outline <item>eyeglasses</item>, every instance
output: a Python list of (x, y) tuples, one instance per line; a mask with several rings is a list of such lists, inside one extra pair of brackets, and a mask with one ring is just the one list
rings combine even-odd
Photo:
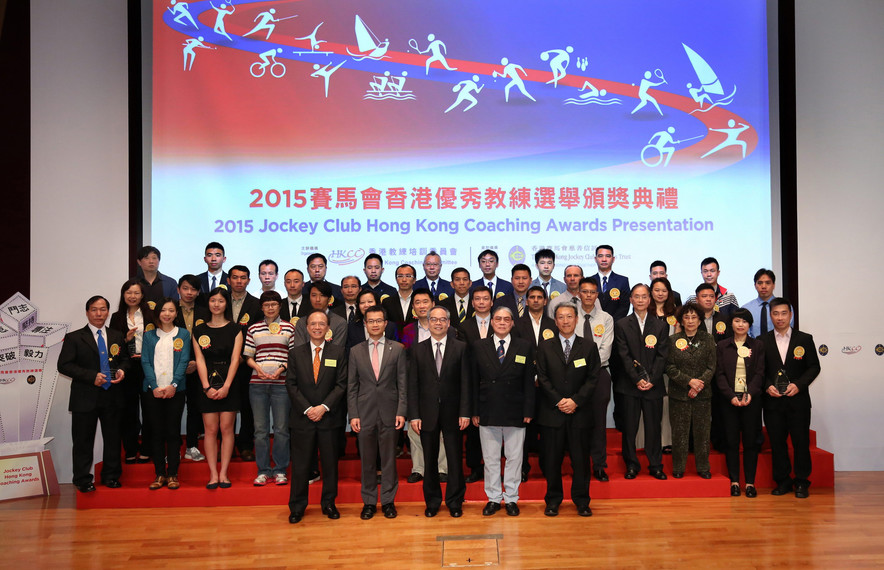
[(280, 306), (280, 303), (275, 301), (268, 301), (270, 302), (266, 302), (262, 303), (262, 306), (265, 307), (271, 308)]
[(444, 323), (449, 321), (449, 318), (445, 317), (431, 317), (428, 319), (430, 323)]
[(375, 325), (379, 324), (383, 324), (385, 321), (385, 319), (371, 319), (364, 321), (368, 324)]
[(396, 279), (414, 279), (415, 277), (414, 275), (408, 274), (397, 274), (395, 275)]

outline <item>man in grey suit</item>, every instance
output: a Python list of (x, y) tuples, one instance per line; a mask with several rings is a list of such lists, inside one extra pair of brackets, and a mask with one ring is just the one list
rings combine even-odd
[(384, 333), (387, 323), (387, 315), (382, 307), (376, 306), (365, 310), (365, 323), (369, 338), (353, 347), (349, 355), (348, 388), (348, 407), (351, 429), (357, 434), (361, 457), (362, 496), (364, 504), (360, 517), (364, 520), (372, 518), (376, 511), (378, 498), (376, 457), (380, 451), (382, 476), (381, 483), (381, 503), (385, 518), (395, 518), (397, 514), (394, 501), (398, 486), (398, 474), (396, 468), (396, 445), (399, 431), (404, 427), (407, 408), (407, 363), (404, 345), (385, 338)]

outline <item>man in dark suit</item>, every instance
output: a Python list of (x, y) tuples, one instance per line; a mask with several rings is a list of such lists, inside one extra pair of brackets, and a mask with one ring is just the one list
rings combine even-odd
[(599, 284), (599, 301), (604, 311), (611, 315), (615, 322), (628, 314), (629, 302), (626, 296), (630, 290), (629, 281), (627, 277), (614, 273), (612, 267), (615, 260), (613, 247), (609, 245), (599, 245), (595, 251), (595, 259), (598, 269), (597, 280)]
[(455, 293), (450, 282), (445, 280), (440, 277), (440, 273), (442, 268), (441, 257), (437, 252), (431, 251), (425, 257), (423, 263), (423, 268), (426, 275), (415, 283), (415, 289), (424, 288), (429, 290), (435, 301), (439, 301), (451, 296)]
[(396, 325), (398, 334), (401, 338), (405, 325), (416, 320), (413, 310), (413, 294), (416, 277), (416, 269), (407, 263), (396, 268), (397, 293), (382, 300), (381, 305), (385, 310), (389, 321)]
[(625, 479), (635, 479), (641, 467), (636, 452), (636, 437), (639, 423), (643, 416), (645, 449), (648, 458), (650, 475), (660, 480), (668, 479), (663, 470), (661, 428), (664, 396), (666, 392), (663, 379), (667, 351), (668, 325), (662, 320), (648, 317), (651, 300), (650, 288), (643, 284), (636, 284), (630, 294), (633, 313), (615, 323), (615, 350), (620, 361), (614, 381), (614, 391), (622, 394), (623, 412), (622, 450), (627, 469)]
[[(479, 427), (481, 444), (485, 468), (485, 490), (488, 501), (482, 515), (491, 516), (501, 509), (501, 500), (505, 501), (506, 513), (511, 516), (519, 516), (518, 491), (521, 481), (521, 468), (526, 424), (531, 422), (535, 412), (535, 382), (534, 350), (531, 341), (511, 336), (514, 320), (512, 311), (506, 307), (497, 307), (492, 314), (493, 335), (472, 345), (474, 372), (474, 401), (473, 424)], [(501, 447), (503, 445), (506, 462), (503, 484), (501, 484)]]
[[(703, 282), (697, 287), (693, 298), (696, 303), (703, 311), (703, 321), (701, 325), (713, 338), (716, 344), (722, 340), (733, 337), (733, 333), (730, 324), (730, 318), (720, 313), (717, 305), (715, 288), (711, 284)], [(722, 406), (729, 404), (719, 397), (718, 383), (712, 382), (711, 387), (713, 395), (711, 403), (710, 445), (716, 450), (724, 452), (727, 446), (723, 420)]]
[(357, 303), (358, 294), (362, 291), (361, 281), (358, 277), (351, 275), (341, 279), (341, 289), (343, 300), (341, 303), (332, 305), (331, 311), (346, 320), (348, 324), (358, 321), (360, 318)]
[[(811, 399), (809, 393), (809, 387), (819, 374), (821, 367), (812, 335), (791, 328), (792, 312), (791, 303), (783, 298), (776, 298), (770, 303), (771, 319), (775, 329), (762, 336), (766, 360), (765, 373), (764, 420), (771, 442), (773, 478), (777, 485), (771, 494), (780, 495), (788, 493), (793, 487), (797, 498), (808, 498), (811, 468), (810, 439)], [(791, 477), (792, 467), (788, 452), (787, 438), (791, 438), (795, 461), (794, 481)]]
[[(664, 278), (668, 279), (667, 266), (665, 262), (661, 260), (654, 260), (650, 265), (649, 283), (658, 278)], [(673, 290), (671, 293), (676, 307), (680, 307), (683, 303), (680, 294)]]
[(289, 523), (300, 522), (308, 503), (308, 491), (311, 465), (318, 447), (323, 473), (321, 503), (322, 512), (331, 519), (338, 519), (340, 515), (335, 505), (338, 481), (339, 440), (346, 423), (346, 408), (343, 400), (347, 385), (347, 357), (343, 347), (325, 342), (325, 336), (329, 329), (327, 314), (317, 310), (306, 317), (310, 342), (296, 347), (289, 352), (286, 386), (292, 405), (290, 417), (292, 468), (292, 482), (289, 501)]
[[(313, 253), (306, 258), (306, 264), (310, 281), (303, 286), (303, 294), (309, 296), (310, 290), (315, 283), (319, 282), (326, 281), (326, 276), (328, 264), (327, 258), (322, 253)], [(343, 301), (343, 297), (338, 285), (330, 283), (332, 290), (332, 299), (330, 306)]]
[(386, 518), (395, 518), (397, 514), (394, 501), (398, 486), (398, 475), (396, 467), (396, 447), (399, 431), (404, 427), (407, 408), (407, 361), (404, 347), (399, 343), (385, 338), (384, 333), (387, 323), (387, 315), (382, 307), (373, 307), (365, 312), (365, 321), (369, 339), (351, 348), (348, 371), (348, 408), (351, 428), (358, 436), (362, 467), (361, 471), (363, 508), (360, 516), (364, 520), (371, 519), (377, 510), (378, 492), (376, 457), (380, 451), (381, 465), (381, 498), (382, 510)]
[(87, 326), (67, 334), (60, 352), (57, 364), (58, 371), (72, 379), (68, 409), (71, 413), (73, 483), (81, 493), (95, 491), (91, 471), (93, 464), (93, 449), (97, 424), (100, 420), (103, 442), (103, 466), (101, 474), (102, 484), (114, 489), (121, 486), (119, 480), (122, 474), (120, 421), (124, 402), (123, 388), (120, 383), (130, 365), (124, 335), (105, 326), (109, 313), (109, 303), (104, 297), (95, 296), (86, 301)]
[(201, 283), (200, 290), (203, 296), (207, 295), (210, 291), (219, 286), (228, 284), (228, 274), (223, 271), (223, 264), (226, 260), (224, 246), (218, 242), (211, 242), (206, 245), (204, 260), (207, 266), (207, 271), (198, 275)]
[(426, 505), (425, 516), (432, 517), (436, 515), (443, 499), (438, 472), (437, 458), (441, 433), (449, 462), (445, 503), (452, 517), (460, 517), (466, 488), (462, 465), (463, 449), (462, 431), (468, 426), (471, 414), (471, 378), (467, 344), (449, 336), (450, 312), (443, 307), (434, 307), (429, 314), (430, 337), (412, 347), (408, 381), (408, 416), (411, 420), (411, 429), (419, 434), (424, 453), (424, 470), (423, 491)]
[(304, 281), (304, 275), (299, 269), (289, 269), (284, 276), (284, 284), (287, 295), (283, 300), (281, 305), (280, 316), (281, 319), (297, 324), (297, 320), (306, 316), (313, 310), (308, 297), (303, 295)]
[[(202, 461), (206, 458), (199, 450), (198, 445), (199, 435), (203, 432), (204, 426), (198, 403), (201, 395), (202, 385), (199, 378), (194, 358), (188, 364), (186, 371), (186, 401), (187, 409), (185, 459), (196, 461)], [(211, 315), (207, 308), (195, 304), (199, 293), (200, 282), (199, 278), (191, 274), (186, 274), (179, 279), (178, 284), (179, 301), (175, 325), (184, 328), (192, 334), (193, 328), (208, 321)]]
[[(263, 318), (263, 313), (259, 299), (248, 293), (247, 288), (250, 282), (250, 271), (245, 265), (236, 265), (230, 268), (228, 279), (230, 290), (233, 321), (238, 323), (242, 328), (244, 339), (249, 326)], [(240, 391), (240, 421), (239, 430), (236, 436), (236, 446), (243, 461), (254, 461), (254, 418), (249, 397), (249, 387), (252, 370), (242, 358), (237, 373), (236, 383)]]
[(470, 345), (491, 335), (492, 331), (491, 322), (491, 316), (493, 305), (491, 289), (483, 285), (482, 284), (470, 293), (473, 312), (473, 315), (461, 323), (460, 331), (462, 339)]
[(582, 338), (575, 334), (577, 323), (577, 309), (571, 304), (563, 304), (556, 308), (555, 320), (559, 333), (556, 337), (541, 343), (537, 352), (537, 374), (541, 392), (541, 402), (537, 419), (541, 427), (541, 443), (543, 447), (543, 470), (547, 483), (545, 516), (556, 516), (564, 497), (561, 470), (566, 442), (569, 450), (573, 472), (572, 478), (571, 497), (580, 516), (591, 516), (589, 487), (591, 466), (591, 433), (593, 428), (591, 400), (601, 365), (598, 349), (591, 338)]
[(469, 272), (466, 268), (458, 267), (453, 270), (451, 274), (451, 285), (454, 293), (445, 299), (440, 299), (437, 304), (448, 309), (451, 315), (451, 323), (460, 333), (460, 327), (473, 313), (470, 290), (472, 286)]
[(496, 299), (505, 295), (512, 295), (513, 288), (510, 282), (495, 276), (499, 263), (498, 255), (494, 250), (486, 249), (479, 254), (477, 259), (480, 269), (483, 273), (483, 277), (473, 282), (472, 287), (473, 290), (478, 287), (483, 285), (488, 287), (492, 292), (492, 298)]
[(379, 299), (385, 295), (391, 296), (395, 293), (396, 289), (390, 285), (381, 280), (384, 270), (382, 257), (376, 253), (372, 253), (367, 255), (364, 261), (364, 271), (366, 278), (366, 283), (362, 285), (362, 289), (375, 292)]
[[(329, 302), (332, 293), (331, 284), (323, 280), (314, 284), (309, 293), (309, 303), (312, 311), (318, 310), (326, 313), (329, 321), (329, 332), (326, 339), (333, 344), (345, 347), (347, 342), (348, 328), (346, 320), (329, 309)], [(295, 326), (295, 346), (306, 344), (309, 340), (309, 334), (306, 327), (306, 322), (301, 318)]]

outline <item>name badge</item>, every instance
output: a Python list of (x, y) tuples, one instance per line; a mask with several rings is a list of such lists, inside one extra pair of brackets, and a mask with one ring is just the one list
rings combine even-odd
[(515, 362), (518, 364), (525, 364), (526, 362), (526, 357), (522, 355), (516, 355), (515, 358)]
[(574, 368), (578, 368), (586, 366), (586, 360), (583, 358), (574, 361)]
[(326, 359), (325, 362), (325, 366), (328, 367), (336, 367), (337, 361), (334, 359)]

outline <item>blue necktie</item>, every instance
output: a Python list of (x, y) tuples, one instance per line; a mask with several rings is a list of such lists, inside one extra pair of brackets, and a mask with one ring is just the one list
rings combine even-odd
[(497, 355), (499, 359), (500, 363), (503, 363), (505, 356), (505, 351), (504, 346), (505, 342), (504, 340), (500, 340), (499, 342), (499, 346), (497, 350)]
[(216, 276), (212, 276), (212, 281), (210, 291), (215, 289), (216, 287)]
[(608, 280), (607, 276), (604, 276), (603, 278), (602, 293), (607, 292), (607, 286)]
[(434, 299), (436, 298), (436, 285), (435, 280), (431, 285), (431, 294)]
[(97, 342), (100, 364), (100, 372), (105, 375), (106, 381), (102, 386), (106, 391), (111, 385), (111, 373), (107, 347), (101, 329), (98, 329), (98, 335)]
[(492, 281), (489, 281), (488, 284), (489, 289), (491, 289), (492, 295), (492, 299), (494, 298), (493, 283)]

